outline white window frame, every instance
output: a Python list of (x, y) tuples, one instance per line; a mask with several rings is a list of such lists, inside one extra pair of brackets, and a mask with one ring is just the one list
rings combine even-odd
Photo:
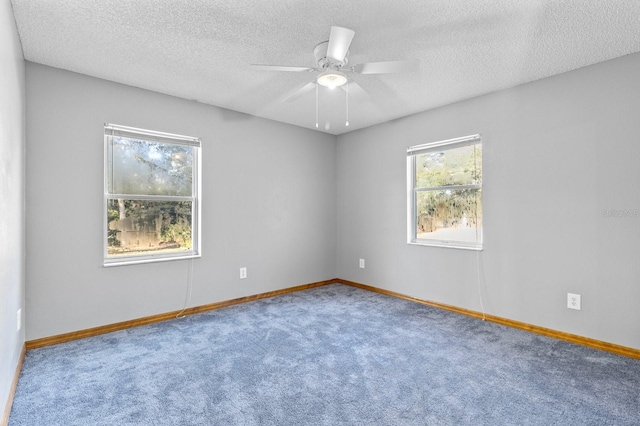
[[(161, 132), (150, 130), (105, 123), (104, 128), (104, 192), (103, 215), (103, 265), (106, 267), (175, 260), (190, 259), (201, 257), (201, 228), (200, 224), (201, 212), (201, 139), (194, 137)], [(162, 253), (126, 256), (108, 256), (108, 225), (107, 208), (109, 199), (127, 199), (163, 201), (191, 201), (191, 219), (192, 245), (191, 250), (175, 253)], [(109, 183), (110, 156), (109, 147), (113, 136), (125, 137), (152, 142), (179, 145), (193, 146), (192, 183), (192, 196), (180, 196), (115, 194), (110, 192)]]
[(450, 240), (442, 240), (417, 238), (417, 226), (416, 222), (417, 218), (416, 210), (417, 206), (417, 193), (421, 191), (439, 191), (449, 189), (479, 189), (482, 198), (482, 181), (476, 184), (460, 185), (449, 185), (430, 188), (421, 188), (415, 187), (416, 181), (416, 156), (422, 154), (430, 152), (439, 151), (473, 145), (482, 145), (482, 139), (480, 134), (468, 136), (435, 142), (412, 146), (407, 149), (407, 225), (407, 243), (416, 245), (442, 247), (473, 250), (483, 250), (483, 236), (482, 227), (480, 230), (479, 241), (473, 242)]

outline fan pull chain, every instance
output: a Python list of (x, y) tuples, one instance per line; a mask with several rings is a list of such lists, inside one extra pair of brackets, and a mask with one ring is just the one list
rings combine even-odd
[(348, 107), (349, 103), (349, 85), (347, 82), (346, 87), (346, 121), (345, 126), (348, 127), (349, 125), (349, 111)]
[(316, 84), (316, 118), (315, 127), (317, 128), (319, 127), (318, 122), (318, 86), (320, 85)]

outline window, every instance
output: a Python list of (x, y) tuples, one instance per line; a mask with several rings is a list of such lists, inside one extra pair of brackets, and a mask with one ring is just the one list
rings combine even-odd
[(415, 244), (482, 250), (482, 147), (480, 135), (466, 137), (414, 146), (407, 149), (408, 199), (408, 243)]
[(105, 152), (104, 231), (104, 265), (108, 266), (196, 257), (200, 255), (199, 231), (200, 205), (200, 165), (199, 161), (200, 139), (115, 125), (106, 124), (104, 128)]

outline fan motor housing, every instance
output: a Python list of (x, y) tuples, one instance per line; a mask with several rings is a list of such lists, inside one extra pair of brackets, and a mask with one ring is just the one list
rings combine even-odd
[(327, 54), (328, 46), (329, 41), (324, 41), (315, 46), (314, 51), (314, 56), (319, 67), (323, 69), (329, 68), (333, 68), (338, 69), (343, 67), (347, 64), (348, 60), (348, 51), (343, 61), (338, 61), (331, 58), (327, 58)]

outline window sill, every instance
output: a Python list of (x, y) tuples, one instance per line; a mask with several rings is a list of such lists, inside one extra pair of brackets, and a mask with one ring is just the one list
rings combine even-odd
[(483, 251), (483, 246), (474, 244), (467, 244), (459, 242), (437, 241), (416, 240), (412, 240), (407, 242), (410, 245), (438, 247), (454, 249), (470, 250), (475, 251)]
[(123, 266), (147, 263), (153, 263), (169, 261), (182, 260), (192, 259), (201, 257), (201, 254), (197, 253), (189, 252), (184, 254), (172, 256), (164, 256), (142, 257), (139, 256), (135, 257), (126, 257), (105, 259), (102, 266), (106, 267)]

